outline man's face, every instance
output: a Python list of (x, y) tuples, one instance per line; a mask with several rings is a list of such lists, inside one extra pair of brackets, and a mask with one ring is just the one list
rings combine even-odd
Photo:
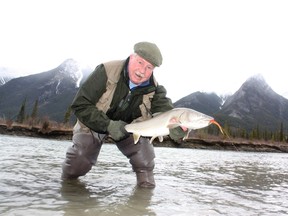
[(132, 54), (130, 57), (128, 68), (128, 70), (130, 81), (137, 85), (142, 83), (148, 80), (151, 76), (155, 67), (150, 63), (138, 55), (136, 54)]

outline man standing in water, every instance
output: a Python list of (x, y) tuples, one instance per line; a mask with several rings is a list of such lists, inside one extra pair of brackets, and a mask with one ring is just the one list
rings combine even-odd
[[(124, 126), (133, 121), (142, 121), (146, 119), (152, 118), (153, 114), (168, 111), (174, 107), (170, 99), (166, 97), (166, 92), (165, 88), (157, 83), (153, 75), (153, 71), (162, 64), (162, 55), (156, 44), (148, 42), (140, 42), (134, 45), (134, 52), (126, 60), (112, 61), (98, 65), (94, 71), (83, 84), (75, 97), (71, 106), (77, 118), (77, 122), (73, 131), (73, 145), (67, 151), (65, 160), (62, 166), (62, 179), (75, 179), (86, 174), (96, 162), (105, 136), (109, 135), (115, 142), (119, 150), (128, 158), (137, 178), (137, 186), (142, 187), (151, 188), (155, 187), (154, 175), (153, 173), (155, 156), (153, 145), (150, 144), (148, 138), (141, 137), (139, 141), (135, 146), (133, 138), (125, 129)], [(179, 127), (170, 130), (170, 137), (174, 140), (179, 140), (185, 136), (185, 132)]]

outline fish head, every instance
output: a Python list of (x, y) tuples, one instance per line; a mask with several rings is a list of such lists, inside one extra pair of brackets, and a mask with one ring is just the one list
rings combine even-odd
[(203, 128), (209, 126), (212, 122), (210, 121), (214, 120), (213, 117), (207, 115), (196, 111), (194, 110), (186, 110), (179, 116), (178, 120), (181, 127), (184, 127), (189, 129), (192, 130)]

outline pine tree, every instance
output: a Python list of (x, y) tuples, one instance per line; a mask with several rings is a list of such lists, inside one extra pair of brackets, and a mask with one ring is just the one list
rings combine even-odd
[(31, 117), (34, 121), (37, 117), (38, 113), (38, 99), (36, 99), (34, 105), (31, 116)]
[(284, 135), (283, 130), (284, 132), (283, 127), (283, 122), (281, 122), (280, 127), (279, 141), (282, 142), (284, 141)]
[(65, 114), (63, 123), (66, 124), (69, 122), (72, 112), (72, 110), (70, 106), (67, 108), (67, 110)]
[(26, 102), (26, 98), (25, 98), (20, 108), (20, 110), (17, 116), (17, 122), (19, 123), (23, 123), (25, 119), (25, 112)]

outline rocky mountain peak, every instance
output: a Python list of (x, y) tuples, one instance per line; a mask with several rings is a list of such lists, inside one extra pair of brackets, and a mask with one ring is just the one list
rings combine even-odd
[(174, 105), (176, 107), (182, 107), (191, 108), (204, 113), (208, 115), (211, 115), (216, 112), (219, 111), (222, 104), (222, 98), (221, 98), (214, 93), (207, 93), (198, 91), (191, 94), (175, 102)]
[[(288, 100), (274, 92), (265, 81), (262, 75), (256, 75), (246, 80), (236, 93), (232, 95), (219, 96), (214, 93), (195, 92), (185, 97), (174, 103), (175, 107), (184, 107), (191, 108), (214, 117), (222, 125), (226, 124), (235, 129), (244, 128), (248, 131), (253, 129), (258, 125), (268, 131), (274, 131), (279, 129), (280, 122), (288, 126)], [(0, 86), (0, 112), (4, 118), (15, 118), (24, 99), (26, 102), (26, 109), (28, 114), (30, 113), (36, 100), (39, 102), (39, 116), (48, 116), (54, 120), (61, 121), (67, 109), (70, 105), (78, 89), (77, 87), (80, 83), (82, 78), (83, 82), (93, 69), (87, 68), (85, 72), (79, 63), (72, 59), (67, 59), (57, 67), (49, 71), (23, 77), (15, 78)]]
[[(247, 97), (248, 98), (259, 105), (263, 99), (265, 102), (265, 100), (273, 98), (277, 95), (272, 89), (266, 82), (264, 78), (260, 73), (249, 78), (244, 82), (240, 88), (233, 96), (233, 97), (228, 98), (224, 105), (223, 109), (224, 108), (236, 102), (239, 103), (239, 101), (241, 101), (245, 98), (247, 101)], [(243, 107), (243, 103), (241, 106), (238, 104), (241, 107)], [(233, 116), (237, 118), (237, 115)]]
[(270, 86), (269, 86), (264, 78), (261, 74), (257, 74), (247, 79), (245, 83), (244, 83), (240, 89), (242, 88), (242, 90), (250, 89), (254, 89), (260, 91), (269, 91), (267, 92), (273, 91)]
[(8, 77), (4, 76), (6, 77), (0, 77), (0, 86), (5, 84), (6, 83), (10, 80), (12, 79), (12, 77)]
[(70, 76), (76, 84), (76, 87), (79, 87), (81, 81), (83, 77), (82, 69), (79, 63), (73, 59), (72, 58), (65, 60), (63, 63), (58, 66), (58, 72), (60, 76)]
[(10, 73), (14, 71), (13, 69), (8, 68), (4, 67), (0, 67), (0, 86), (5, 84), (6, 83), (10, 80), (14, 78)]
[[(248, 126), (245, 127), (252, 129), (251, 128), (257, 125), (265, 125), (266, 128), (276, 127), (280, 121), (287, 122), (288, 120), (288, 101), (283, 97), (274, 92), (270, 86), (266, 82), (262, 75), (256, 75), (246, 80), (240, 88), (234, 95), (227, 99), (222, 108), (221, 113), (230, 117), (234, 118), (234, 122), (240, 121)], [(232, 121), (231, 125), (234, 123)]]

